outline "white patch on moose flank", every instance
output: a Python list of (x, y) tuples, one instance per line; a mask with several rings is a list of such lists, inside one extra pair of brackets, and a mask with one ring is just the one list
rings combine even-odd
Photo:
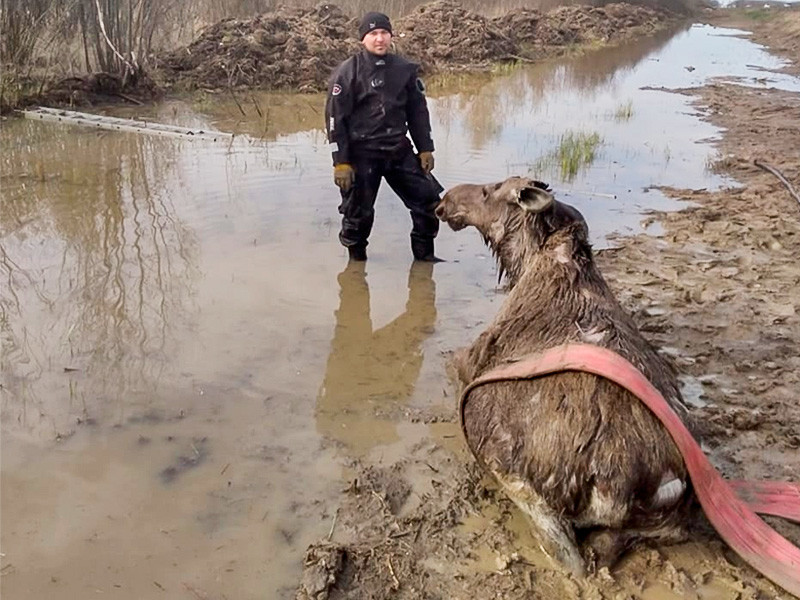
[(662, 478), (662, 481), (653, 498), (653, 507), (658, 508), (674, 505), (682, 496), (686, 488), (685, 482), (675, 476), (672, 471), (668, 471)]

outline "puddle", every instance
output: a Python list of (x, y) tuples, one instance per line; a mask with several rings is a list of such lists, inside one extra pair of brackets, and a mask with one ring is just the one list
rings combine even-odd
[[(238, 140), (230, 144), (160, 138), (17, 120), (2, 123), (2, 206), (0, 210), (0, 333), (2, 337), (2, 592), (14, 598), (79, 597), (109, 592), (122, 599), (201, 592), (214, 597), (291, 597), (307, 544), (328, 534), (349, 461), (356, 456), (387, 465), (426, 437), (457, 447), (456, 429), (415, 419), (416, 413), (452, 411), (453, 398), (444, 375), (447, 353), (473, 339), (502, 303), (492, 258), (478, 236), (442, 230), (436, 251), (450, 261), (430, 269), (413, 265), (408, 247), (409, 217), (388, 189), (381, 190), (367, 269), (346, 269), (346, 254), (338, 243), (338, 201), (321, 124), (322, 97), (257, 94), (238, 99), (246, 115), (228, 98), (169, 103), (112, 114), (236, 132)], [(685, 97), (643, 87), (685, 87), (715, 76), (784, 80), (763, 71), (780, 65), (749, 41), (709, 27), (696, 27), (576, 59), (515, 70), (496, 78), (465, 77), (431, 85), (431, 112), (437, 146), (437, 176), (445, 186), (532, 172), (533, 167), (588, 218), (596, 247), (607, 245), (606, 234), (640, 231), (643, 211), (678, 207), (653, 186), (714, 187), (726, 183), (705, 169), (715, 152), (707, 142), (720, 132), (698, 119)], [(567, 173), (549, 158), (568, 133), (598, 134), (594, 156)]]

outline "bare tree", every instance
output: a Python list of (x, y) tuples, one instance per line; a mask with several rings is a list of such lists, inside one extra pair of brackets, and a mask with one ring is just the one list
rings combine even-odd
[(53, 0), (0, 0), (0, 49), (3, 64), (24, 64), (33, 56), (43, 28), (55, 3)]
[(79, 4), (81, 35), (87, 57), (90, 53), (94, 55), (95, 66), (98, 70), (123, 76), (123, 80), (137, 77), (146, 65), (151, 51), (155, 32), (165, 24), (167, 16), (176, 3), (156, 0), (79, 0)]

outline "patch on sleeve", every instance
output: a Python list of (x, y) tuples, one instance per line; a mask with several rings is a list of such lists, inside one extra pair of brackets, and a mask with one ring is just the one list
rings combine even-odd
[(329, 132), (333, 132), (335, 128), (335, 121), (334, 117), (330, 117), (329, 120)]
[(341, 86), (337, 83), (335, 83), (332, 87), (331, 94), (332, 96), (336, 96), (340, 94), (342, 90)]
[(330, 152), (338, 152), (339, 150), (338, 144), (337, 142), (333, 142), (329, 144), (329, 148)]
[(422, 80), (418, 77), (416, 80), (416, 86), (420, 93), (425, 94), (426, 89), (424, 84)]

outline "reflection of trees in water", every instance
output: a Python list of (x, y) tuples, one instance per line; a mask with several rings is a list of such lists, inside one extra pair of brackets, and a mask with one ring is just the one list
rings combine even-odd
[[(22, 134), (16, 141), (6, 132), (2, 220), (2, 277), (8, 284), (0, 294), (4, 346), (11, 350), (2, 359), (2, 370), (13, 397), (36, 401), (47, 416), (65, 413), (62, 394), (57, 401), (42, 382), (44, 373), (54, 376), (68, 366), (81, 369), (69, 383), (70, 397), (83, 394), (83, 399), (120, 397), (126, 391), (147, 389), (156, 382), (169, 354), (170, 329), (183, 317), (196, 267), (197, 243), (192, 233), (175, 216), (168, 194), (177, 187), (173, 181), (177, 146), (171, 141), (127, 134), (103, 134), (39, 124), (18, 124)], [(54, 391), (67, 386), (67, 380), (51, 381)]]
[(211, 116), (217, 128), (240, 135), (247, 135), (258, 140), (274, 140), (282, 136), (315, 130), (324, 131), (324, 110), (325, 96), (321, 94), (306, 94), (254, 91), (243, 91), (215, 100), (212, 104), (196, 103), (195, 108)]
[(440, 137), (446, 137), (455, 122), (464, 121), (464, 126), (470, 139), (470, 148), (479, 149), (500, 136), (509, 116), (513, 114), (526, 99), (525, 82), (514, 76), (499, 78), (490, 78), (483, 74), (461, 75), (437, 84), (437, 90), (432, 96), (436, 98), (438, 119), (435, 133)]
[(423, 362), (422, 343), (431, 335), (436, 319), (435, 284), (432, 278), (433, 264), (413, 262), (408, 277), (408, 298), (404, 312), (382, 328), (373, 331), (370, 313), (370, 295), (364, 263), (350, 262), (338, 278), (340, 289), (340, 303), (336, 314), (336, 325), (323, 383), (319, 393), (317, 409), (317, 427), (322, 434), (343, 443), (357, 452), (365, 452), (375, 445), (389, 443), (398, 439), (394, 424), (380, 416), (408, 401), (413, 394)]
[(505, 127), (513, 123), (513, 117), (521, 112), (521, 107), (538, 105), (548, 95), (572, 93), (585, 97), (597, 94), (612, 86), (621, 74), (631, 70), (643, 60), (666, 45), (676, 34), (676, 30), (660, 31), (652, 36), (619, 46), (604, 48), (578, 57), (522, 67), (505, 76), (488, 79), (485, 75), (453, 77), (435, 85), (438, 122), (441, 137), (447, 136), (454, 124), (463, 121), (473, 149), (480, 149), (500, 137)]
[[(612, 46), (595, 51), (564, 61), (559, 61), (557, 68), (552, 70), (552, 75), (545, 84), (548, 89), (553, 86), (574, 90), (584, 95), (595, 94), (613, 85), (616, 78), (634, 68), (641, 62), (664, 47), (678, 33), (674, 28), (657, 32), (650, 36), (617, 46)], [(541, 85), (535, 78), (535, 73), (526, 73), (532, 85)], [(690, 25), (683, 25), (684, 29)]]

